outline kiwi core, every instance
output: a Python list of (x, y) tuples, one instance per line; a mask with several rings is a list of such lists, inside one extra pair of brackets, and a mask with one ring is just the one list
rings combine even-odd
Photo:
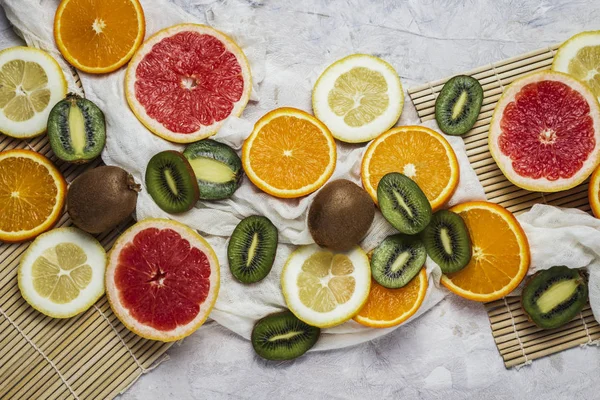
[(235, 179), (235, 173), (226, 164), (210, 158), (204, 157), (200, 157), (195, 159), (189, 160), (197, 179), (199, 180), (217, 183), (224, 183), (229, 182)]
[(468, 98), (468, 95), (466, 91), (462, 91), (458, 99), (454, 105), (452, 111), (452, 119), (455, 120), (460, 116), (461, 112), (462, 112)]
[(568, 280), (560, 281), (554, 284), (543, 293), (536, 302), (541, 312), (545, 313), (549, 312), (563, 302), (572, 297), (578, 286), (578, 280)]
[(68, 121), (73, 150), (74, 150), (75, 154), (79, 156), (84, 154), (86, 144), (85, 121), (83, 114), (74, 101), (71, 105), (69, 112)]

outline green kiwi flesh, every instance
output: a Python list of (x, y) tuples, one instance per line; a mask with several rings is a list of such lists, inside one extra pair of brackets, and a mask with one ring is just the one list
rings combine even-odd
[(401, 288), (410, 282), (419, 272), (425, 263), (427, 256), (426, 250), (424, 245), (418, 237), (399, 234), (386, 237), (373, 251), (370, 264), (373, 278), (381, 285), (387, 288), (394, 289)]
[(462, 135), (466, 133), (473, 127), (476, 122), (480, 112), (483, 99), (483, 90), (480, 83), (474, 78), (464, 75), (460, 75), (452, 78), (445, 83), (436, 100), (435, 105), (435, 115), (439, 128), (445, 133), (449, 135)]
[(66, 98), (58, 102), (50, 112), (47, 127), (47, 132), (51, 148), (58, 158), (64, 161), (74, 163), (86, 163), (98, 157), (105, 146), (106, 138), (105, 118), (103, 112), (91, 101), (74, 94), (69, 94)]
[(446, 210), (441, 210), (434, 213), (429, 224), (422, 233), (422, 239), (425, 245), (428, 254), (440, 267), (443, 273), (452, 273), (460, 270), (467, 266), (472, 256), (472, 247), (469, 232), (462, 218), (456, 213)]
[(164, 211), (170, 213), (180, 213), (188, 211), (195, 205), (199, 198), (199, 190), (195, 175), (193, 170), (186, 158), (180, 153), (168, 150), (159, 153), (152, 157), (147, 166), (145, 177), (146, 186), (147, 190), (157, 205)]
[(400, 173), (393, 172), (387, 174), (380, 180), (377, 190), (377, 197), (380, 209), (383, 215), (388, 222), (401, 233), (412, 235), (419, 233), (428, 225), (431, 218), (432, 212), (431, 206), (426, 196), (416, 183), (406, 176)]
[(190, 163), (195, 173), (199, 188), (201, 200), (217, 200), (229, 198), (239, 187), (241, 183), (243, 175), (243, 170), (240, 158), (232, 148), (222, 143), (209, 139), (205, 139), (187, 146), (183, 153)]
[(531, 320), (539, 327), (545, 329), (553, 329), (563, 326), (579, 314), (587, 302), (588, 296), (587, 280), (584, 272), (577, 269), (571, 269), (565, 266), (555, 266), (549, 269), (538, 272), (527, 282), (522, 293), (522, 307)]
[(252, 344), (255, 351), (259, 356), (268, 360), (290, 360), (301, 356), (314, 346), (318, 340), (320, 335), (320, 329), (309, 325), (300, 320), (291, 311), (285, 311), (266, 316), (256, 323), (252, 332), (251, 337)]
[(275, 259), (278, 241), (278, 230), (267, 217), (260, 216), (249, 216), (241, 221), (234, 230), (228, 245), (227, 251), (230, 270), (234, 277), (241, 282), (246, 284), (255, 283), (265, 278), (271, 270)]

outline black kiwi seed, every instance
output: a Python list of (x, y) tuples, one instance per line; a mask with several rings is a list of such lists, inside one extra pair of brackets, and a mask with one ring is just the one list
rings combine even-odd
[(436, 100), (435, 105), (435, 115), (438, 125), (443, 132), (449, 135), (463, 135), (473, 127), (476, 122), (480, 112), (483, 99), (483, 90), (480, 83), (476, 79), (469, 76), (460, 75), (452, 78), (445, 83)]
[(422, 233), (422, 239), (429, 255), (440, 267), (443, 273), (452, 273), (460, 270), (467, 266), (472, 256), (472, 249), (471, 242), (468, 230), (462, 218), (456, 213), (446, 210), (441, 210), (434, 213), (429, 224)]
[(381, 285), (387, 288), (394, 289), (403, 287), (411, 281), (419, 272), (425, 263), (427, 255), (424, 245), (418, 237), (399, 234), (386, 237), (373, 251), (370, 264), (373, 278)]
[(148, 164), (145, 176), (145, 180), (148, 192), (159, 207), (166, 212), (171, 213), (181, 213), (190, 210), (195, 205), (199, 198), (199, 188), (192, 168), (186, 158), (178, 152), (169, 150), (161, 152), (152, 157)]
[(291, 311), (285, 311), (266, 316), (256, 323), (252, 332), (251, 339), (254, 350), (260, 356), (268, 360), (290, 360), (299, 357), (315, 345), (320, 335), (320, 329), (309, 325), (300, 320)]
[(387, 174), (380, 180), (377, 190), (377, 196), (380, 210), (387, 221), (400, 232), (411, 235), (421, 232), (428, 224), (431, 218), (432, 212), (431, 206), (427, 198), (423, 192), (415, 182), (401, 173), (393, 172)]
[(265, 278), (271, 270), (275, 259), (278, 241), (278, 231), (268, 218), (261, 216), (249, 216), (241, 221), (234, 230), (228, 245), (228, 258), (230, 270), (236, 279), (243, 283), (255, 283)]
[(523, 290), (521, 302), (524, 310), (531, 320), (539, 327), (545, 329), (552, 329), (561, 327), (570, 321), (580, 313), (588, 300), (588, 289), (586, 276), (583, 271), (576, 269), (571, 269), (565, 266), (555, 266), (549, 269), (538, 272), (527, 282)]

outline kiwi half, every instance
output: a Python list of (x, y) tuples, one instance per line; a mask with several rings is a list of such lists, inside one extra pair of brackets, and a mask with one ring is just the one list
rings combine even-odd
[(432, 212), (431, 206), (427, 198), (423, 192), (415, 182), (401, 173), (393, 172), (387, 174), (380, 180), (377, 190), (377, 197), (380, 210), (387, 221), (400, 232), (411, 235), (421, 232), (428, 224), (431, 218)]
[(434, 213), (429, 224), (422, 233), (422, 239), (425, 245), (427, 252), (433, 261), (439, 265), (443, 273), (452, 273), (460, 270), (467, 266), (472, 256), (472, 249), (471, 242), (468, 230), (462, 218), (456, 213), (446, 210), (441, 210)]
[(386, 237), (373, 251), (370, 264), (373, 278), (381, 285), (387, 288), (394, 289), (403, 287), (411, 281), (419, 272), (425, 263), (427, 256), (426, 250), (424, 245), (418, 237), (399, 234)]
[(435, 103), (435, 115), (438, 125), (443, 132), (449, 135), (463, 135), (473, 127), (476, 122), (480, 112), (483, 99), (483, 90), (480, 83), (474, 78), (464, 75), (458, 75), (447, 81), (440, 92)]
[(291, 311), (285, 311), (266, 316), (256, 323), (252, 332), (251, 337), (252, 344), (255, 351), (258, 355), (268, 360), (290, 360), (299, 357), (315, 345), (319, 338), (320, 334), (320, 329), (309, 325), (300, 320)]
[(148, 164), (146, 171), (145, 178), (147, 190), (157, 205), (166, 212), (171, 213), (181, 213), (189, 210), (195, 205), (199, 198), (199, 188), (192, 168), (186, 158), (180, 153), (171, 150), (161, 152), (152, 157)]
[(255, 283), (265, 278), (271, 270), (275, 259), (278, 241), (278, 230), (267, 217), (259, 216), (249, 216), (241, 221), (235, 228), (228, 245), (228, 258), (230, 270), (236, 279), (243, 283)]
[(587, 280), (584, 272), (577, 269), (571, 269), (565, 266), (555, 266), (549, 269), (538, 272), (527, 282), (522, 293), (522, 307), (531, 320), (540, 328), (551, 329), (561, 327), (573, 319), (584, 307), (588, 299), (588, 293)]

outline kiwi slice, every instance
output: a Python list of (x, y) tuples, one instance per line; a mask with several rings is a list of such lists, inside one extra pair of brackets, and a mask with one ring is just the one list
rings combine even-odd
[(161, 152), (152, 157), (147, 166), (145, 177), (146, 186), (149, 193), (157, 205), (166, 212), (171, 213), (181, 213), (189, 210), (195, 205), (199, 198), (199, 188), (192, 168), (186, 158), (180, 153), (171, 150)]
[(427, 198), (423, 192), (415, 182), (401, 173), (393, 172), (387, 174), (380, 180), (377, 190), (377, 197), (380, 210), (387, 221), (400, 232), (411, 235), (421, 232), (428, 224), (431, 218), (432, 212), (431, 206)]
[(443, 132), (449, 135), (463, 135), (473, 127), (476, 122), (480, 112), (483, 99), (483, 90), (479, 82), (474, 78), (464, 75), (459, 75), (452, 78), (446, 82), (438, 96), (435, 103), (435, 115), (438, 125)]
[(106, 140), (105, 118), (103, 112), (92, 102), (75, 94), (69, 94), (66, 98), (58, 102), (51, 110), (48, 119), (47, 132), (51, 148), (58, 158), (64, 161), (74, 163), (86, 163), (98, 157), (104, 148)]
[(545, 329), (552, 329), (560, 327), (572, 320), (575, 316), (581, 312), (588, 299), (588, 293), (587, 280), (584, 272), (577, 269), (571, 269), (565, 266), (555, 266), (549, 269), (538, 272), (528, 281), (523, 290), (521, 300), (523, 309), (532, 321), (539, 327)]
[(290, 360), (299, 357), (315, 345), (320, 335), (320, 329), (309, 325), (300, 320), (291, 311), (286, 311), (266, 316), (257, 322), (254, 327), (251, 336), (252, 345), (256, 353), (260, 356), (268, 360)]
[(381, 285), (387, 288), (394, 289), (403, 287), (411, 281), (419, 272), (425, 263), (427, 256), (426, 250), (424, 245), (418, 237), (399, 234), (386, 237), (373, 251), (370, 264), (373, 278)]
[(472, 251), (471, 242), (468, 230), (462, 218), (456, 213), (446, 210), (441, 210), (434, 213), (429, 224), (421, 235), (428, 254), (440, 267), (443, 273), (451, 273), (456, 272), (466, 267), (470, 260), (472, 255)]
[(236, 279), (243, 283), (255, 283), (265, 278), (271, 270), (275, 259), (278, 241), (278, 230), (269, 219), (263, 216), (249, 216), (241, 221), (234, 230), (228, 245), (228, 258), (230, 270)]

